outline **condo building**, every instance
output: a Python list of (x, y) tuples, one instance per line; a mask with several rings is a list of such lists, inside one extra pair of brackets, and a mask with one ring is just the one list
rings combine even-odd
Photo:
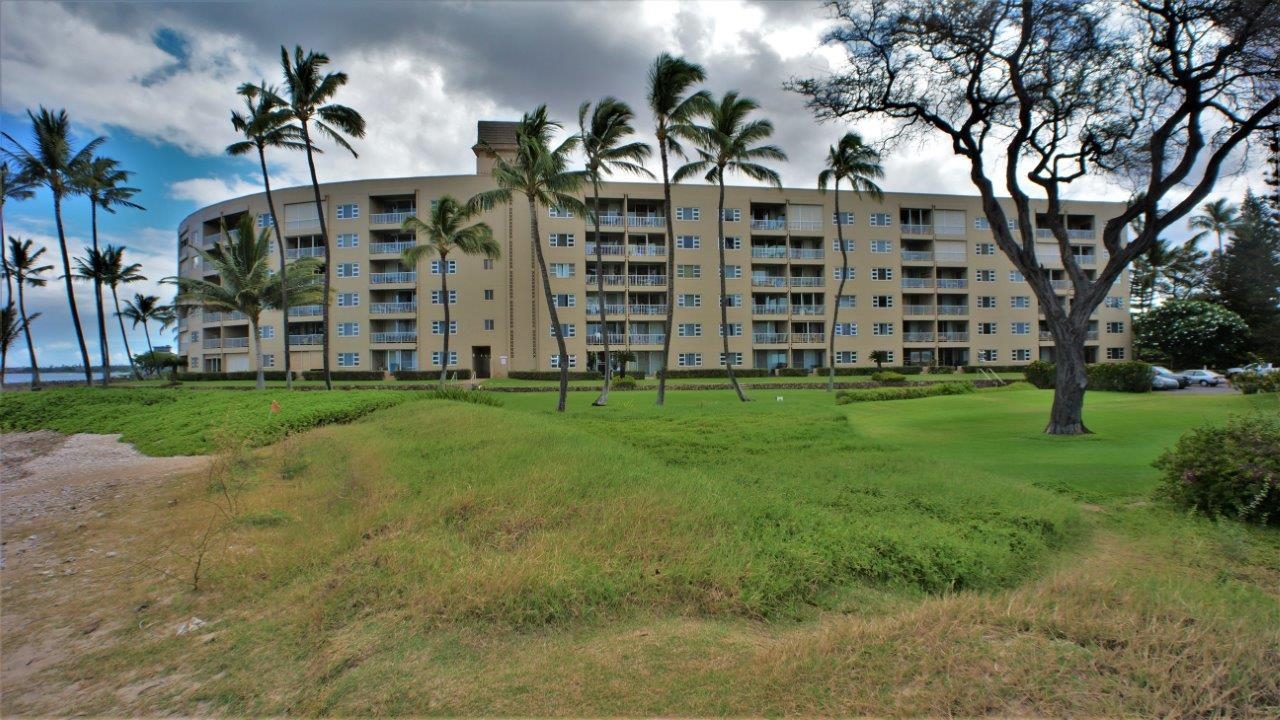
[[(716, 187), (701, 182), (673, 186), (671, 213), (665, 213), (661, 183), (606, 182), (587, 217), (556, 207), (537, 207), (540, 238), (572, 370), (597, 368), (606, 334), (612, 351), (626, 351), (630, 369), (651, 373), (660, 368), (667, 306), (675, 303), (671, 367), (716, 368), (724, 365), (721, 333), (727, 333), (734, 366), (765, 369), (873, 366), (872, 352), (886, 351), (889, 365), (1016, 365), (1054, 357), (1053, 344), (1032, 290), (996, 246), (977, 196), (888, 193), (880, 201), (841, 190), (839, 215), (831, 191), (727, 186), (724, 215), (728, 324), (721, 327)], [(403, 221), (447, 194), (463, 201), (492, 187), (490, 147), (500, 155), (513, 150), (515, 122), (480, 122), (475, 175), (382, 179), (327, 183), (320, 187), (334, 276), (330, 310), (332, 369), (372, 371), (438, 369), (445, 333), (450, 334), (448, 368), (470, 370), (478, 377), (503, 376), (512, 371), (557, 369), (560, 359), (530, 238), (529, 205), (521, 195), (482, 214), (503, 249), (499, 260), (455, 254), (406, 267), (400, 255), (418, 239), (400, 229)], [(191, 371), (227, 372), (251, 370), (249, 324), (241, 314), (191, 307), (180, 314), (178, 351)], [(272, 227), (264, 193), (212, 204), (188, 216), (178, 228), (178, 274), (217, 280), (195, 250), (212, 248), (244, 212), (254, 216), (259, 229)], [(269, 369), (283, 369), (284, 335), (289, 334), (295, 371), (321, 368), (321, 305), (291, 307), (287, 328), (279, 311), (262, 313), (262, 364)], [(1129, 278), (1124, 272), (1090, 322), (1085, 351), (1090, 362), (1126, 360), (1130, 357)], [(316, 206), (310, 186), (273, 191), (288, 260), (325, 255)], [(1118, 202), (1065, 202), (1065, 221), (1075, 259), (1090, 277), (1107, 261), (1100, 228), (1124, 206)], [(1036, 216), (1037, 253), (1065, 305), (1074, 293), (1040, 203)], [(837, 296), (842, 264), (836, 226), (843, 234), (850, 263), (844, 292)], [(675, 237), (675, 274), (668, 277), (665, 235), (669, 226)], [(603, 294), (597, 290), (596, 248), (603, 252)], [(448, 273), (448, 296), (440, 293), (440, 273)], [(829, 335), (835, 334), (835, 357), (828, 358)], [(448, 328), (442, 319), (445, 302), (451, 304)], [(273, 241), (271, 266), (279, 264)]]

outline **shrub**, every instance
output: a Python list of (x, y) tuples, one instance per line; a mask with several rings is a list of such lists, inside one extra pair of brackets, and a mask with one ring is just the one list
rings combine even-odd
[(1249, 371), (1237, 374), (1231, 378), (1231, 384), (1245, 394), (1267, 393), (1280, 392), (1280, 372), (1261, 373)]
[(1023, 369), (1023, 374), (1027, 381), (1035, 387), (1041, 389), (1050, 389), (1054, 387), (1056, 369), (1054, 364), (1049, 363), (1039, 360), (1032, 362)]
[(1100, 363), (1087, 366), (1087, 389), (1094, 390), (1141, 393), (1150, 392), (1152, 388), (1152, 368), (1147, 362), (1125, 362), (1121, 363)]
[[(332, 381), (379, 381), (385, 378), (384, 372), (380, 371), (372, 371), (330, 370), (330, 377)], [(324, 374), (323, 370), (307, 370), (302, 373), (303, 379), (314, 381), (324, 381)]]
[(1172, 450), (1166, 452), (1153, 464), (1164, 473), (1159, 493), (1179, 506), (1212, 516), (1224, 516), (1244, 521), (1280, 525), (1280, 415), (1256, 413), (1230, 418), (1225, 426), (1205, 426), (1191, 430), (1180, 438)]
[(633, 377), (627, 376), (629, 377), (623, 377), (615, 378), (611, 384), (612, 389), (623, 391), (635, 390), (637, 387), (637, 380)]
[(455, 387), (448, 387), (426, 392), (421, 397), (442, 400), (450, 400), (497, 407), (503, 406), (501, 400), (495, 395), (478, 389), (472, 390)]
[[(784, 377), (805, 377), (809, 375), (811, 371), (806, 368), (780, 368), (774, 372), (777, 376)], [(741, 371), (735, 368), (735, 375), (741, 375)]]
[(966, 394), (975, 392), (975, 387), (971, 382), (947, 382), (930, 385), (916, 385), (905, 387), (878, 388), (863, 390), (843, 390), (836, 393), (836, 403), (841, 405), (860, 402), (907, 399)]
[[(438, 381), (439, 377), (439, 369), (433, 370), (399, 370), (392, 373), (397, 381)], [(466, 380), (472, 379), (472, 370), (463, 368), (461, 369), (450, 369), (447, 374), (449, 379)]]
[[(926, 366), (918, 365), (911, 366), (898, 366), (879, 368), (873, 366), (863, 367), (836, 367), (836, 376), (870, 376), (882, 371), (894, 372), (906, 375), (915, 375), (922, 374)], [(816, 373), (823, 376), (829, 375), (830, 367), (815, 368)], [(930, 372), (937, 372), (938, 368), (933, 368)], [(943, 372), (948, 371), (944, 367)]]
[(882, 371), (872, 374), (871, 379), (876, 382), (895, 384), (906, 383), (906, 376), (900, 373), (891, 371)]
[[(692, 368), (688, 369), (667, 369), (667, 378), (726, 378), (725, 370), (721, 368)], [(739, 378), (756, 377), (765, 377), (769, 375), (769, 371), (765, 369), (749, 368), (738, 368), (734, 367), (735, 376)]]

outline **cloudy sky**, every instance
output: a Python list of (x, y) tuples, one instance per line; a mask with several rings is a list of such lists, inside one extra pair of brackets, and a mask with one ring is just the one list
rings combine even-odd
[[(124, 245), (152, 280), (127, 289), (170, 296), (173, 291), (154, 282), (175, 272), (175, 227), (184, 216), (200, 206), (260, 189), (254, 160), (225, 158), (224, 147), (236, 139), (228, 120), (238, 83), (262, 79), (279, 83), (279, 46), (299, 44), (325, 52), (352, 80), (336, 99), (362, 112), (369, 132), (357, 145), (358, 159), (328, 151), (319, 164), (321, 181), (472, 172), (475, 123), (478, 119), (513, 119), (544, 102), (554, 117), (575, 122), (578, 104), (610, 93), (643, 109), (645, 71), (655, 55), (665, 50), (704, 64), (712, 93), (736, 89), (756, 98), (777, 128), (776, 141), (791, 157), (780, 169), (787, 186), (813, 187), (827, 148), (847, 127), (816, 124), (798, 96), (781, 89), (787, 78), (820, 75), (842, 64), (842, 53), (819, 42), (830, 21), (820, 2), (762, 2), (758, 0), (606, 2), (264, 2), (249, 3), (0, 2), (0, 128), (25, 143), (30, 137), (25, 110), (42, 106), (68, 109), (80, 144), (98, 134), (110, 138), (101, 151), (132, 171), (144, 212), (126, 210), (100, 219), (100, 241)], [(885, 190), (971, 193), (966, 173), (944, 145), (902, 147), (886, 158)], [(33, 327), (42, 365), (79, 361), (60, 283), (31, 293), (31, 309), (45, 314)], [(5, 232), (56, 248), (50, 198), (44, 195), (5, 207)], [(66, 223), (72, 254), (79, 254), (89, 237), (88, 203), (78, 198), (67, 204)], [(276, 156), (272, 181), (281, 186), (306, 183), (304, 158)], [(1096, 182), (1076, 188), (1077, 197), (1124, 200), (1126, 190)], [(1220, 193), (1238, 199), (1260, 169), (1221, 183)], [(96, 337), (90, 293), (82, 287), (80, 306), (88, 337)], [(113, 348), (114, 359), (124, 361), (122, 348)], [(142, 346), (140, 330), (130, 341)]]

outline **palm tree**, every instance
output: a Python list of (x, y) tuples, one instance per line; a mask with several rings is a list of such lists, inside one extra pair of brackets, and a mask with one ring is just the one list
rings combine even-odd
[[(114, 214), (119, 206), (144, 209), (130, 199), (140, 190), (123, 185), (131, 173), (120, 169), (117, 160), (99, 156), (80, 166), (74, 181), (88, 197), (91, 205), (91, 226), (92, 248), (95, 252), (99, 249), (97, 225), (97, 212), (100, 207), (105, 211)], [(110, 361), (108, 349), (106, 324), (102, 296), (102, 280), (95, 278), (93, 282), (94, 295), (102, 357), (102, 384), (107, 385), (110, 375)], [(128, 356), (132, 368), (132, 355)]]
[(591, 214), (595, 229), (596, 271), (600, 324), (603, 337), (604, 376), (601, 394), (592, 405), (603, 406), (607, 403), (612, 371), (603, 276), (603, 258), (599, 216), (600, 210), (599, 188), (603, 175), (619, 170), (653, 178), (652, 174), (641, 165), (652, 153), (650, 146), (642, 142), (623, 142), (636, 131), (631, 124), (635, 114), (627, 104), (612, 97), (604, 97), (597, 102), (593, 112), (589, 102), (581, 105), (579, 111), (579, 131), (578, 138), (585, 156), (585, 173), (593, 188), (593, 203)]
[(229, 233), (224, 225), (222, 233), (223, 240), (209, 251), (198, 251), (205, 265), (218, 272), (219, 280), (215, 282), (200, 278), (178, 277), (169, 280), (179, 285), (179, 301), (244, 313), (250, 322), (257, 390), (266, 388), (260, 346), (259, 320), (262, 310), (277, 308), (283, 303), (282, 294), (288, 289), (290, 303), (318, 302), (322, 299), (317, 261), (309, 258), (296, 261), (286, 267), (287, 277), (283, 283), (270, 269), (270, 231), (265, 229), (255, 234), (255, 220), (250, 213), (240, 215), (236, 230)]
[(509, 160), (498, 155), (492, 148), (482, 144), (481, 150), (494, 154), (496, 160), (491, 174), (497, 189), (478, 193), (470, 202), (485, 209), (497, 203), (511, 203), (514, 193), (519, 192), (527, 198), (530, 221), (531, 240), (551, 321), (553, 335), (557, 342), (560, 382), (557, 412), (565, 411), (568, 385), (568, 354), (552, 291), (547, 267), (539, 238), (538, 206), (556, 206), (578, 212), (585, 212), (585, 205), (575, 197), (585, 178), (583, 171), (567, 171), (569, 157), (580, 139), (572, 135), (553, 150), (550, 146), (551, 134), (562, 125), (547, 119), (547, 106), (543, 105), (524, 115), (517, 128), (517, 148), (514, 156)]
[[(7, 247), (3, 240), (5, 236), (4, 232), (3, 209), (8, 200), (20, 201), (33, 198), (36, 183), (23, 174), (16, 174), (7, 162), (0, 161), (0, 268), (6, 267), (7, 253)], [(6, 298), (11, 302), (13, 297), (13, 290), (10, 277), (5, 273)], [(0, 376), (3, 376), (3, 367), (0, 365)]]
[(413, 232), (421, 239), (419, 243), (403, 251), (403, 261), (413, 268), (423, 259), (437, 255), (440, 267), (440, 298), (444, 309), (443, 342), (439, 387), (443, 390), (446, 379), (449, 350), (449, 330), (451, 318), (447, 279), (448, 275), (448, 255), (455, 250), (466, 255), (481, 255), (492, 260), (500, 257), (501, 249), (489, 225), (483, 222), (468, 225), (464, 224), (481, 213), (481, 208), (475, 205), (463, 205), (450, 195), (444, 195), (435, 203), (425, 221), (415, 216), (406, 217), (401, 228)]
[(126, 352), (133, 372), (136, 378), (142, 378), (133, 360), (133, 356), (126, 333), (118, 295), (118, 286), (147, 280), (141, 273), (141, 265), (137, 263), (125, 265), (124, 260), (125, 248), (108, 245), (103, 253), (106, 263), (106, 273), (103, 278), (103, 283), (109, 287), (112, 294), (115, 311)]
[(149, 352), (154, 353), (154, 348), (149, 333), (149, 321), (158, 321), (162, 329), (175, 321), (175, 314), (172, 306), (162, 304), (159, 296), (136, 293), (132, 301), (126, 300), (124, 304), (124, 310), (120, 313), (122, 317), (130, 319), (134, 328), (142, 324), (148, 347)]
[(92, 384), (92, 369), (75, 299), (70, 262), (62, 216), (63, 198), (80, 192), (74, 181), (80, 167), (87, 163), (106, 138), (96, 137), (76, 152), (71, 151), (70, 122), (65, 110), (51, 111), (41, 106), (38, 116), (28, 110), (34, 138), (34, 151), (27, 149), (7, 133), (0, 133), (14, 147), (5, 151), (16, 163), (20, 173), (36, 184), (43, 185), (49, 189), (53, 199), (55, 220), (58, 234), (66, 292), (87, 382)]
[(14, 302), (8, 301), (0, 310), (0, 388), (3, 388), (5, 380), (4, 370), (8, 353), (22, 331), (22, 323), (18, 315), (18, 311)]
[(53, 265), (38, 265), (47, 248), (42, 247), (33, 250), (33, 242), (29, 239), (20, 241), (16, 238), (8, 237), (8, 259), (4, 268), (16, 284), (20, 322), (28, 347), (32, 372), (31, 387), (34, 391), (40, 388), (39, 368), (30, 331), (30, 323), (38, 317), (39, 313), (29, 315), (25, 308), (25, 298), (24, 287), (44, 287), (47, 281), (41, 276), (46, 272), (53, 269)]
[(1194, 215), (1189, 219), (1189, 227), (1203, 231), (1193, 236), (1192, 241), (1197, 242), (1205, 235), (1211, 232), (1215, 233), (1218, 247), (1217, 253), (1219, 258), (1224, 254), (1223, 236), (1234, 228), (1238, 218), (1238, 207), (1230, 203), (1224, 198), (1220, 198), (1211, 202), (1207, 202), (1201, 206), (1202, 214)]
[(692, 142), (696, 149), (698, 159), (682, 167), (675, 173), (674, 181), (678, 182), (695, 174), (702, 174), (706, 181), (717, 184), (719, 191), (717, 224), (720, 279), (721, 334), (723, 343), (724, 361), (728, 377), (740, 400), (744, 402), (748, 400), (735, 376), (729, 351), (727, 314), (728, 300), (725, 272), (724, 229), (725, 174), (729, 171), (736, 171), (754, 180), (768, 183), (781, 189), (779, 173), (759, 162), (766, 160), (786, 161), (786, 154), (775, 145), (757, 145), (773, 134), (773, 124), (765, 119), (748, 120), (748, 116), (760, 106), (753, 99), (739, 96), (737, 92), (731, 90), (705, 112), (707, 125), (693, 127)]
[(830, 146), (826, 168), (818, 175), (818, 190), (825, 192), (828, 184), (834, 184), (834, 206), (837, 236), (842, 260), (841, 273), (837, 292), (834, 301), (828, 358), (829, 374), (827, 388), (828, 392), (834, 391), (835, 373), (835, 329), (838, 323), (840, 304), (845, 288), (849, 265), (847, 248), (843, 235), (843, 225), (840, 220), (839, 189), (841, 180), (847, 180), (855, 195), (861, 198), (864, 192), (877, 199), (883, 198), (883, 191), (873, 180), (884, 175), (878, 152), (864, 144), (860, 134), (849, 132), (839, 139), (837, 146)]
[[(669, 155), (684, 157), (679, 140), (689, 137), (689, 129), (695, 116), (706, 111), (711, 103), (710, 93), (704, 90), (685, 96), (693, 84), (705, 81), (705, 71), (702, 66), (664, 52), (656, 58), (648, 74), (648, 103), (655, 120), (658, 149), (661, 162), (666, 223), (666, 247), (668, 284), (675, 276), (675, 246), (672, 222), (671, 181), (669, 177)], [(657, 401), (660, 407), (664, 402), (672, 336), (674, 329), (674, 299), (669, 291)]]
[(286, 47), (281, 46), (281, 59), (287, 100), (282, 101), (289, 112), (289, 119), (298, 121), (302, 135), (302, 143), (306, 153), (324, 251), (322, 362), (326, 389), (332, 389), (330, 366), (330, 318), (328, 301), (332, 278), (331, 251), (315, 166), (311, 130), (312, 122), (318, 134), (328, 137), (341, 147), (358, 156), (343, 134), (362, 139), (365, 133), (365, 120), (358, 112), (346, 106), (328, 103), (339, 88), (347, 83), (349, 77), (343, 72), (322, 74), (322, 68), (330, 62), (327, 55), (309, 50), (305, 55), (301, 46), (296, 46), (292, 63)]
[[(243, 83), (237, 92), (244, 98), (244, 114), (233, 110), (231, 116), (232, 126), (247, 139), (229, 145), (226, 149), (227, 154), (237, 156), (256, 151), (263, 179), (265, 192), (279, 253), (279, 275), (285, 276), (286, 254), (279, 219), (275, 209), (265, 154), (267, 147), (295, 150), (305, 149), (301, 127), (290, 122), (292, 114), (283, 104), (275, 87), (268, 86), (264, 80), (258, 85)], [(286, 292), (281, 310), (283, 317), (284, 369), (287, 389), (292, 390), (291, 351), (288, 328), (289, 318), (288, 294)]]
[(106, 266), (106, 258), (98, 248), (87, 248), (85, 258), (74, 258), (76, 267), (75, 272), (75, 279), (92, 283), (97, 301), (97, 306), (99, 317), (99, 338), (102, 357), (101, 381), (104, 387), (109, 384), (110, 370), (109, 350), (102, 305), (100, 289), (108, 270)]

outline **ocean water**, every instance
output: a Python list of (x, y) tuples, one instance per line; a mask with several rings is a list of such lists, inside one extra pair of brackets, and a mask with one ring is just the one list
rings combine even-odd
[[(40, 374), (42, 383), (69, 382), (83, 381), (84, 375), (80, 372), (42, 372)], [(6, 372), (4, 376), (5, 384), (29, 384), (31, 380), (31, 372)], [(112, 372), (112, 378), (129, 378), (129, 372), (120, 373)], [(94, 372), (94, 377), (97, 381), (102, 375), (98, 372)]]

